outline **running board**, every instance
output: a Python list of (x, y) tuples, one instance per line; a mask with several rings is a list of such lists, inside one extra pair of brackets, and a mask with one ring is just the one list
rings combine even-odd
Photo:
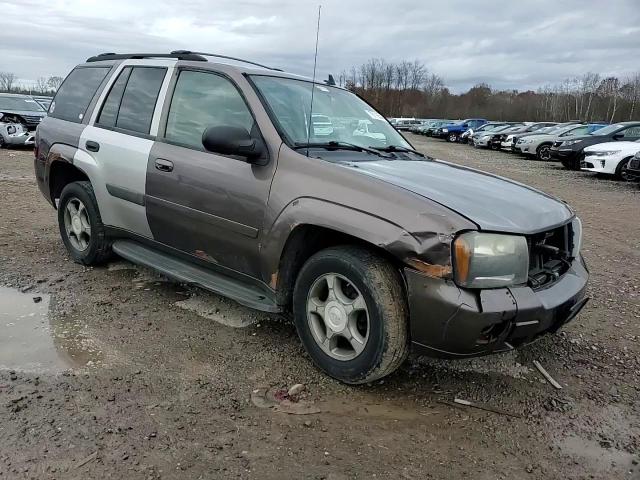
[(258, 287), (241, 282), (229, 276), (218, 273), (206, 268), (199, 266), (131, 240), (115, 240), (112, 246), (113, 251), (120, 256), (134, 263), (149, 267), (176, 281), (191, 284), (224, 296), (250, 308), (268, 312), (279, 312), (280, 310), (271, 294), (262, 290)]

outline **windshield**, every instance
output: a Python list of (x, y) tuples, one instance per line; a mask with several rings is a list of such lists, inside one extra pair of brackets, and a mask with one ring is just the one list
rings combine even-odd
[(607, 135), (613, 133), (619, 129), (625, 126), (625, 124), (614, 124), (599, 129), (590, 134), (594, 136)]
[[(308, 143), (346, 142), (363, 147), (382, 147), (390, 145), (409, 148), (410, 146), (398, 132), (387, 122), (385, 118), (357, 96), (343, 89), (296, 79), (254, 75), (251, 78), (273, 114), (273, 119), (290, 145), (302, 145)], [(313, 96), (313, 118), (327, 118), (326, 124), (321, 126), (314, 120), (313, 129), (308, 126), (312, 92), (312, 85), (315, 85)]]
[(44, 112), (43, 108), (34, 100), (27, 98), (22, 97), (18, 97), (0, 96), (0, 109), (12, 110), (21, 111), (31, 111)]

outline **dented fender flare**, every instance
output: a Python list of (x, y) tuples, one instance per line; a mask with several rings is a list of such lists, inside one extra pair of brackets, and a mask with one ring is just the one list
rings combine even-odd
[(263, 261), (262, 270), (263, 278), (272, 280), (277, 273), (282, 255), (290, 235), (298, 226), (307, 225), (321, 227), (349, 235), (384, 250), (411, 268), (423, 271), (436, 267), (429, 271), (436, 276), (445, 276), (451, 271), (450, 246), (452, 236), (450, 232), (441, 233), (420, 231), (413, 233), (389, 220), (379, 217), (374, 214), (322, 199), (311, 197), (300, 197), (288, 204), (279, 214), (263, 236), (264, 240), (260, 247)]

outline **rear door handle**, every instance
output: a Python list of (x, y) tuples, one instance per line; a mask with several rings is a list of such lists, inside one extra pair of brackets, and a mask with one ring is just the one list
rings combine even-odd
[(173, 162), (172, 162), (168, 160), (160, 159), (156, 159), (155, 162), (155, 168), (161, 171), (166, 172), (170, 172), (172, 171), (174, 167)]
[(87, 150), (93, 152), (98, 152), (100, 148), (100, 144), (94, 141), (88, 140), (85, 145), (86, 145)]

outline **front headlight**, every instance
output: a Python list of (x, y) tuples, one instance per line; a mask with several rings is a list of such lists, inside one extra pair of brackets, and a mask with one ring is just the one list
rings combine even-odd
[(571, 231), (572, 235), (571, 238), (572, 242), (571, 247), (571, 257), (576, 258), (579, 256), (582, 244), (582, 234), (583, 232), (582, 223), (579, 217), (576, 216), (571, 224)]
[(475, 232), (467, 232), (455, 239), (453, 249), (454, 277), (455, 281), (459, 286), (469, 288), (494, 288), (522, 284), (526, 283), (528, 278), (529, 258), (527, 241), (524, 236)]
[(533, 142), (533, 139), (523, 139), (519, 141), (524, 144), (529, 144)]
[(562, 143), (562, 146), (569, 146), (582, 142), (582, 140), (567, 140)]
[(448, 129), (447, 128), (443, 128), (445, 129), (442, 129), (443, 133), (448, 133)]
[(485, 135), (480, 138), (483, 140), (487, 140), (491, 138), (491, 135)]
[(599, 157), (603, 157), (617, 154), (621, 152), (621, 150), (614, 150), (612, 151), (600, 151), (592, 152), (592, 155)]

